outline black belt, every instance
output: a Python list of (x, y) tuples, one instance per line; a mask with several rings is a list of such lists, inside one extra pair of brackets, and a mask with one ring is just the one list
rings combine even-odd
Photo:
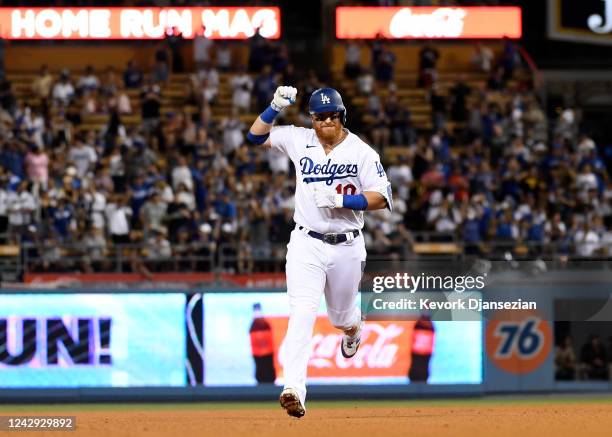
[[(310, 230), (307, 234), (313, 238), (317, 239), (329, 244), (334, 245), (338, 244), (343, 243), (349, 240), (349, 235), (352, 234), (354, 238), (358, 237), (360, 232), (359, 230), (354, 230), (347, 233), (333, 233), (323, 234)], [(302, 226), (298, 224), (298, 228), (300, 231), (307, 229)]]

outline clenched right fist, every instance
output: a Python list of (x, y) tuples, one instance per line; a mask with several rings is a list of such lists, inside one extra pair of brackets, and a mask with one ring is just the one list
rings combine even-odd
[(297, 89), (295, 87), (287, 86), (281, 86), (277, 88), (274, 97), (271, 103), (271, 108), (278, 112), (279, 112), (286, 107), (296, 102)]

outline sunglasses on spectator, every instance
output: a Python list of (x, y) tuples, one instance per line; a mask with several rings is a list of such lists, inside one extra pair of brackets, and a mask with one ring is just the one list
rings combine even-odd
[(323, 113), (313, 114), (314, 119), (317, 121), (321, 122), (322, 121), (326, 121), (329, 117), (332, 121), (338, 119), (342, 116), (341, 115), (340, 112), (331, 112), (327, 113)]

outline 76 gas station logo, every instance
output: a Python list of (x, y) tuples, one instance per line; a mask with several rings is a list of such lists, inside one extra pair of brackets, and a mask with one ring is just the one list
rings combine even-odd
[(512, 317), (499, 317), (489, 321), (486, 330), (486, 349), (489, 359), (498, 367), (510, 373), (528, 373), (536, 369), (543, 363), (550, 352), (552, 344), (552, 332), (549, 323), (538, 314), (530, 311), (520, 312), (515, 312)]

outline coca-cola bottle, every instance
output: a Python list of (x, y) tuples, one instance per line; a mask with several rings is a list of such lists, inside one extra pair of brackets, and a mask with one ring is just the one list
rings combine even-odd
[(261, 304), (256, 302), (253, 306), (253, 321), (249, 331), (251, 344), (252, 354), (255, 364), (255, 377), (258, 383), (273, 383), (276, 378), (276, 373), (274, 365), (274, 347), (272, 331), (269, 323), (261, 314)]
[(411, 354), (411, 365), (408, 374), (411, 382), (427, 382), (429, 375), (429, 363), (433, 353), (435, 330), (434, 326), (429, 315), (422, 314), (417, 321), (413, 330)]

